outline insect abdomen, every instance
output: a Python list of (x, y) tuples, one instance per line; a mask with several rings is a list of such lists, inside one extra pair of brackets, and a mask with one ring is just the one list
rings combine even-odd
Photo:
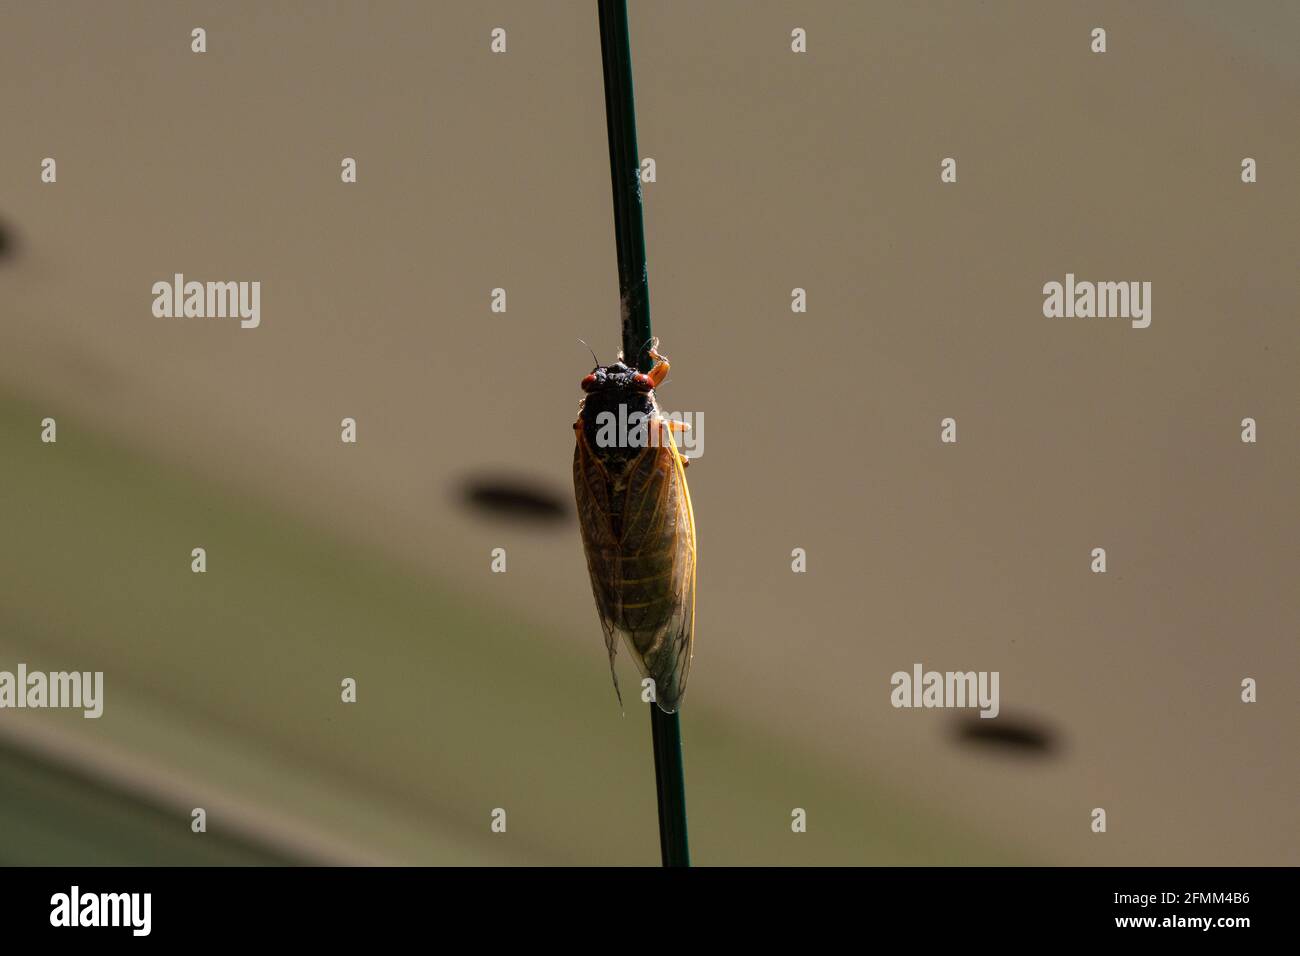
[(695, 562), (694, 521), (684, 475), (670, 431), (660, 418), (651, 398), (646, 401), (653, 415), (649, 445), (604, 447), (590, 440), (597, 403), (589, 396), (578, 422), (574, 466), (575, 488), (593, 590), (605, 631), (611, 666), (620, 635), (644, 676), (654, 679), (656, 702), (665, 712), (675, 712), (684, 692), (692, 652), (694, 623)]

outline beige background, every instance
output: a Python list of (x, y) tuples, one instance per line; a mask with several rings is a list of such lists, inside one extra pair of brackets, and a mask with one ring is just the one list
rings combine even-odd
[[(822, 3), (637, 3), (631, 13), (641, 151), (658, 162), (645, 204), (653, 321), (674, 369), (660, 401), (706, 417), (705, 455), (689, 472), (700, 533), (697, 653), (684, 720), (688, 760), (697, 862), (989, 862), (1227, 864), (1300, 863), (1296, 758), (1298, 638), (1297, 188), (1300, 19), (1293, 4)], [(14, 247), (1, 266), (0, 389), (34, 416), (60, 415), (60, 452), (84, 433), (204, 482), (523, 626), (474, 671), (474, 626), (435, 629), (447, 680), (503, 716), (476, 759), (511, 782), (470, 801), (473, 760), (373, 783), (410, 754), (366, 770), (328, 742), (295, 781), (346, 779), (390, 826), (382, 838), (338, 814), (282, 800), (297, 746), (250, 725), (232, 734), (263, 769), (241, 798), (246, 823), (269, 808), (336, 843), (334, 858), (430, 862), (654, 862), (644, 715), (618, 720), (575, 526), (498, 522), (463, 507), (458, 488), (476, 473), (518, 474), (567, 498), (577, 381), (590, 367), (580, 336), (607, 360), (617, 346), (617, 296), (595, 5), (581, 4), (6, 4), (2, 16), (0, 216)], [(276, 631), (256, 637), (264, 689), (189, 673), (202, 709), (144, 654), (114, 651), (121, 713), (137, 705), (139, 727), (188, 721), (190, 739), (164, 742), (109, 713), (100, 726), (65, 721), (67, 740), (137, 755), (160, 780), (217, 776), (209, 726), (305, 679)], [(6, 579), (0, 666), (57, 648), (138, 645), (140, 602), (122, 604), (123, 621), (70, 617), (123, 543), (96, 537), (101, 561)], [(892, 710), (888, 676), (918, 661), (938, 670), (1000, 670), (1003, 720), (1048, 734), (1045, 753), (963, 740), (956, 714)], [(262, 327), (152, 317), (150, 284), (180, 270), (189, 278), (262, 281)], [(1153, 324), (1043, 318), (1041, 285), (1070, 271), (1082, 279), (1152, 281)], [(349, 745), (476, 735), (475, 713), (444, 713), (433, 700), (408, 713), (380, 712)], [(184, 595), (160, 627), (177, 659), (220, 663), (213, 648), (187, 647)], [(259, 619), (232, 590), (213, 634), (257, 634)], [(484, 839), (487, 808), (503, 803), (518, 813), (509, 844)], [(418, 682), (424, 665), (404, 643), (382, 652), (392, 670)], [(798, 788), (805, 763), (840, 794), (834, 810)], [(5, 542), (17, 566), (49, 517), (42, 511)], [(742, 771), (725, 765), (731, 733), (762, 742)], [(584, 735), (617, 733), (618, 768), (597, 761)], [(337, 647), (372, 654), (383, 636), (339, 627)], [(461, 855), (418, 849), (430, 814)], [(537, 729), (571, 714), (552, 765)], [(809, 808), (807, 844), (792, 844), (787, 822), (790, 806)], [(323, 688), (357, 667), (343, 650), (319, 675)], [(398, 694), (376, 670), (358, 707)], [(141, 595), (193, 587), (150, 570)], [(177, 568), (204, 530), (176, 529)], [(557, 674), (509, 651), (512, 639), (555, 663)], [(602, 792), (623, 785), (645, 798), (632, 810)], [(359, 420), (357, 447), (337, 441), (343, 415)], [(488, 574), (488, 552), (508, 548), (509, 574)], [(1242, 677), (1259, 679), (1259, 704), (1238, 702)], [(789, 53), (791, 27), (808, 29), (809, 54)], [(58, 158), (58, 185), (38, 182), (42, 157)], [(938, 443), (942, 417), (958, 419), (958, 445)], [(339, 183), (341, 157), (357, 158), (360, 183)], [(508, 29), (509, 53), (488, 53), (493, 26)], [(1106, 807), (1110, 833), (1089, 833), (1089, 811)], [(209, 53), (189, 53), (191, 27), (207, 28)], [(1109, 53), (1089, 53), (1089, 30), (1108, 29)], [(1089, 574), (1089, 551), (1108, 550), (1109, 574)], [(1259, 444), (1238, 441), (1243, 416), (1259, 421)], [(1258, 159), (1259, 183), (1240, 183), (1241, 157)], [(958, 159), (958, 184), (938, 183), (944, 156)], [(494, 286), (508, 289), (508, 314), (488, 312)], [(791, 548), (808, 549), (809, 573), (790, 573)], [(792, 287), (808, 289), (809, 313), (790, 313)], [(751, 779), (774, 785), (756, 809)]]

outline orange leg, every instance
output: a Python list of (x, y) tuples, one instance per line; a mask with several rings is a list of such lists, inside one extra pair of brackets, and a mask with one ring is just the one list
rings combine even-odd
[(657, 339), (650, 349), (648, 354), (655, 363), (651, 370), (648, 374), (652, 382), (652, 386), (657, 388), (666, 378), (670, 370), (670, 362), (656, 351)]
[[(688, 423), (682, 422), (674, 419), (662, 418), (661, 421), (664, 428), (671, 433), (682, 433), (692, 428)], [(689, 467), (690, 461), (679, 449), (677, 449), (674, 442), (674, 448), (683, 468)]]

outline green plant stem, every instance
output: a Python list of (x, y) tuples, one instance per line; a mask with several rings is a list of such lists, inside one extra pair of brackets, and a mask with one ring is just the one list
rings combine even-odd
[[(650, 316), (639, 159), (637, 146), (631, 57), (626, 0), (598, 0), (621, 310), (621, 335), (625, 362), (648, 373), (653, 363), (648, 347), (653, 337)], [(662, 863), (666, 866), (690, 866), (679, 714), (665, 714), (652, 701), (650, 711), (657, 790)]]
[(689, 867), (690, 862), (679, 713), (666, 714), (651, 702), (650, 709), (657, 784), (661, 855), (664, 867)]
[(640, 169), (635, 126), (635, 111), (626, 0), (598, 0), (617, 257), (621, 305), (621, 331), (625, 362), (647, 373), (653, 364), (646, 347), (652, 337), (641, 190)]

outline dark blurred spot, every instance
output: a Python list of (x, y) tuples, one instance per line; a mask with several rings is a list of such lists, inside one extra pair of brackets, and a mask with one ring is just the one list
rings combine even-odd
[(1000, 714), (997, 718), (981, 718), (977, 715), (962, 719), (958, 725), (958, 738), (964, 745), (1003, 752), (1038, 757), (1046, 756), (1056, 751), (1058, 746), (1055, 734), (1044, 725), (1033, 720)]
[(4, 260), (13, 256), (15, 248), (15, 242), (12, 232), (5, 221), (0, 220), (0, 260)]
[(553, 490), (540, 480), (527, 478), (490, 476), (467, 479), (463, 487), (463, 499), (470, 508), (483, 514), (508, 519), (550, 524), (564, 521), (570, 514), (567, 498)]

